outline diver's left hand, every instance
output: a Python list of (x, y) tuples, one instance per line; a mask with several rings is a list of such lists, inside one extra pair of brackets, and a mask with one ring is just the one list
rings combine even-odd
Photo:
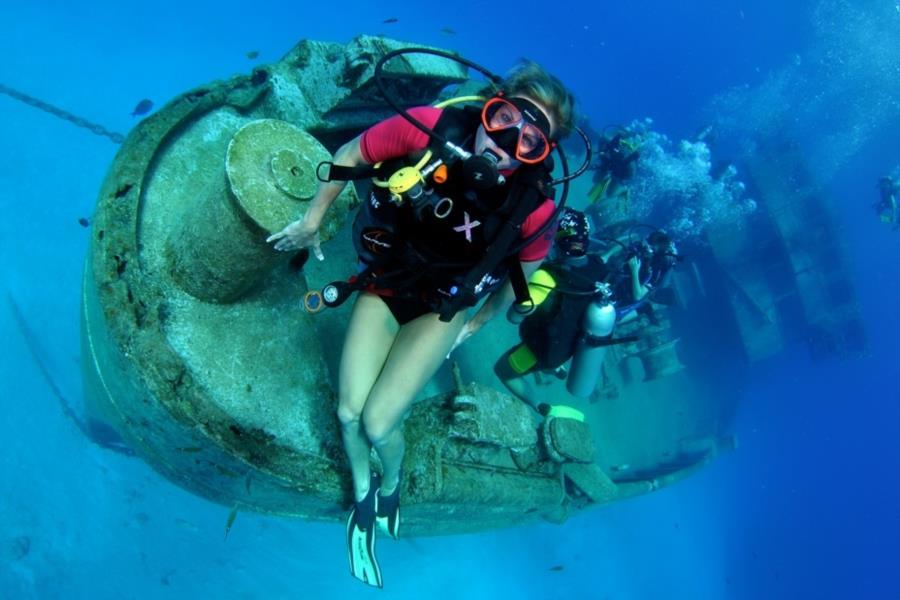
[(448, 359), (454, 350), (463, 343), (477, 331), (480, 327), (475, 325), (471, 319), (464, 324), (452, 346), (448, 352), (446, 358)]
[(312, 248), (314, 254), (318, 260), (325, 260), (320, 245), (320, 238), (318, 232), (318, 225), (310, 223), (304, 218), (293, 222), (284, 227), (281, 231), (271, 235), (266, 239), (266, 243), (274, 243), (275, 250), (282, 251), (293, 251), (305, 248)]

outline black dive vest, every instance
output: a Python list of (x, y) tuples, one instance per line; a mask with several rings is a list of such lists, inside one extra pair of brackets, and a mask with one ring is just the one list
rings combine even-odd
[[(472, 190), (466, 184), (460, 159), (449, 164), (446, 182), (427, 181), (426, 192), (428, 201), (416, 208), (408, 199), (398, 206), (386, 189), (373, 185), (369, 195), (355, 217), (353, 234), (354, 244), (361, 261), (381, 275), (375, 278), (374, 287), (391, 290), (394, 294), (417, 297), (433, 305), (435, 311), (442, 302), (455, 300), (454, 311), (470, 306), (504, 279), (511, 248), (521, 241), (521, 222), (546, 199), (546, 194), (539, 185), (550, 177), (545, 166), (521, 167), (507, 178), (505, 183), (483, 191)], [(481, 114), (474, 110), (446, 108), (433, 129), (445, 138), (464, 146), (471, 147)], [(385, 162), (379, 169), (385, 179), (401, 167), (415, 164), (425, 154), (424, 150), (416, 155)], [(492, 247), (504, 227), (509, 225), (518, 229), (519, 234), (503, 248)], [(484, 258), (490, 252), (499, 253), (497, 262), (485, 269)], [(514, 211), (520, 203), (526, 203), (527, 211)], [(437, 157), (441, 149), (430, 147)], [(520, 222), (515, 222), (514, 212), (519, 215)]]
[(580, 330), (582, 317), (587, 306), (593, 301), (596, 290), (596, 282), (603, 282), (609, 275), (609, 267), (596, 255), (587, 255), (584, 265), (567, 265), (562, 262), (546, 262), (540, 267), (549, 273), (556, 283), (543, 302), (536, 307), (534, 311), (523, 320), (519, 327), (521, 339), (534, 351), (537, 347), (548, 344), (556, 337), (565, 339), (573, 353), (576, 335)]
[(564, 260), (556, 262), (547, 260), (540, 268), (551, 275), (555, 283), (545, 299), (519, 325), (519, 337), (538, 359), (538, 368), (543, 369), (556, 368), (572, 358), (582, 334), (582, 321), (587, 307), (594, 299), (596, 281), (600, 281), (606, 276), (607, 268), (600, 259), (589, 254), (584, 265), (565, 264)]

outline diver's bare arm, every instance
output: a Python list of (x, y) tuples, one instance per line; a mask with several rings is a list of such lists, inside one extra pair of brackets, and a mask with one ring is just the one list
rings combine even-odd
[(632, 258), (629, 262), (629, 266), (631, 274), (632, 290), (634, 301), (638, 301), (644, 298), (649, 292), (649, 288), (640, 283), (640, 259)]
[[(309, 224), (318, 227), (330, 206), (346, 186), (347, 181), (338, 181), (324, 182), (320, 181), (315, 195), (303, 219)], [(340, 166), (355, 167), (366, 163), (361, 153), (360, 146), (360, 136), (357, 137), (340, 147), (335, 154), (332, 161), (334, 165)]]

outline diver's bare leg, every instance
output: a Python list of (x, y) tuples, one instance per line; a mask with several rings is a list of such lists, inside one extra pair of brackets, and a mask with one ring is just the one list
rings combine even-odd
[(380, 298), (368, 293), (360, 293), (353, 308), (346, 334), (339, 370), (339, 397), (338, 416), (341, 423), (344, 447), (350, 463), (356, 501), (361, 500), (368, 491), (370, 476), (369, 454), (371, 446), (368, 438), (361, 425), (361, 417), (368, 396), (383, 367), (395, 338), (399, 331), (399, 326), (388, 308)]
[(531, 387), (527, 383), (525, 377), (532, 371), (527, 371), (521, 374), (515, 371), (510, 364), (509, 359), (511, 354), (518, 350), (519, 346), (515, 346), (501, 356), (495, 364), (494, 369), (495, 374), (508, 391), (528, 405), (537, 410), (537, 406), (528, 392)]
[(501, 381), (510, 392), (535, 410), (537, 410), (537, 404), (533, 399), (533, 394), (529, 394), (529, 390), (533, 391), (532, 387), (527, 384), (525, 377), (525, 375), (506, 379)]
[(450, 323), (441, 322), (436, 314), (427, 314), (402, 326), (380, 374), (370, 393), (363, 412), (363, 420), (365, 431), (379, 456), (384, 470), (382, 488), (384, 496), (390, 494), (398, 483), (401, 469), (405, 446), (402, 428), (402, 419), (418, 393), (427, 383), (443, 362), (465, 321), (465, 313), (458, 313)]

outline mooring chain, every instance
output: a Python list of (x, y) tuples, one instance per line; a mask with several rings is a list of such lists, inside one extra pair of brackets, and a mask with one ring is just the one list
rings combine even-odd
[(61, 109), (41, 100), (0, 84), (0, 92), (29, 105), (65, 120), (69, 121), (77, 126), (87, 129), (97, 135), (107, 137), (117, 144), (121, 144), (124, 140), (124, 135), (120, 133), (110, 131), (100, 125)]

